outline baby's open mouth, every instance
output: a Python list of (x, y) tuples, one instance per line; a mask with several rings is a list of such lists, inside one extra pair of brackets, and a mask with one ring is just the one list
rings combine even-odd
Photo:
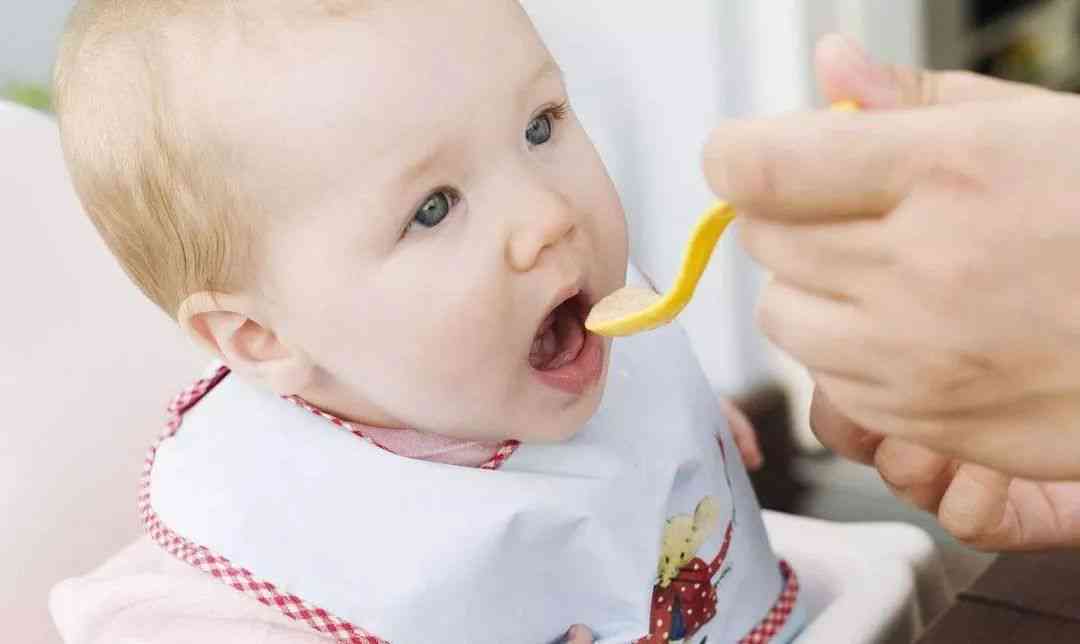
[(529, 363), (535, 369), (542, 371), (550, 371), (558, 369), (572, 362), (578, 358), (585, 344), (586, 335), (584, 321), (587, 310), (586, 300), (582, 294), (578, 293), (558, 305), (542, 322), (534, 338), (529, 357)]

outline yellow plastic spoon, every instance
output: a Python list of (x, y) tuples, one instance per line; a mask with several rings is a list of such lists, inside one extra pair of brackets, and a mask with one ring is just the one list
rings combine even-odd
[(585, 322), (586, 329), (599, 335), (615, 337), (629, 335), (650, 330), (671, 322), (688, 304), (704, 271), (719, 238), (735, 216), (734, 210), (724, 202), (718, 202), (699, 219), (686, 246), (680, 270), (672, 289), (663, 296), (648, 288), (624, 287), (607, 296), (593, 306)]
[[(735, 217), (734, 209), (726, 202), (716, 202), (698, 221), (687, 244), (679, 273), (671, 290), (663, 296), (648, 288), (625, 287), (612, 293), (593, 306), (585, 322), (586, 329), (599, 335), (614, 337), (626, 336), (654, 329), (671, 322), (681, 313), (692, 297), (720, 236)], [(830, 106), (833, 111), (858, 111), (858, 104), (852, 101), (841, 101)]]

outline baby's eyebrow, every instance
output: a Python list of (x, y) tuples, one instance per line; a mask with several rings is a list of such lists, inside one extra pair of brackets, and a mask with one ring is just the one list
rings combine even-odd
[(399, 176), (399, 180), (403, 185), (407, 185), (423, 176), (434, 166), (439, 162), (442, 156), (442, 148), (432, 148), (422, 157), (415, 161), (408, 164), (404, 170)]
[[(400, 183), (407, 184), (428, 172), (434, 164), (439, 163), (444, 151), (440, 148), (434, 148), (421, 158), (406, 165), (404, 170), (399, 177)], [(524, 86), (523, 91), (527, 90), (544, 80), (553, 79), (563, 81), (563, 69), (552, 58), (548, 58), (528, 77), (528, 81)]]
[(529, 77), (526, 87), (531, 87), (550, 77), (561, 81), (564, 76), (562, 69), (553, 59), (549, 58), (539, 67)]
[[(399, 179), (403, 184), (407, 184), (422, 176), (440, 161), (444, 151), (436, 147), (414, 162), (410, 163), (401, 174)], [(528, 77), (527, 83), (522, 90), (533, 87), (542, 81), (549, 79), (562, 81), (564, 76), (562, 69), (553, 59), (549, 58)]]

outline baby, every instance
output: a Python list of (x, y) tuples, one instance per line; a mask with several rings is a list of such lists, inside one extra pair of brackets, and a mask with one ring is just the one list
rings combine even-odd
[(172, 403), (165, 437), (149, 454), (139, 505), (149, 535), (87, 577), (62, 582), (51, 597), (54, 617), (68, 642), (547, 642), (580, 621), (605, 642), (785, 642), (800, 626), (795, 576), (771, 553), (747, 479), (683, 333), (675, 326), (615, 344), (584, 331), (582, 320), (594, 302), (638, 276), (629, 266), (624, 215), (612, 183), (568, 101), (560, 70), (514, 0), (170, 0), (81, 0), (63, 39), (56, 76), (57, 111), (71, 175), (88, 214), (134, 283), (220, 362)]

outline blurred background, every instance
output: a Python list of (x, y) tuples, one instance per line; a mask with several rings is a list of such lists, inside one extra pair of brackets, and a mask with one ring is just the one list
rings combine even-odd
[[(201, 366), (174, 328), (131, 289), (89, 229), (65, 183), (55, 136), (50, 130), (48, 85), (56, 40), (73, 0), (0, 1), (0, 183), (0, 209), (6, 229), (0, 249), (0, 274), (5, 293), (25, 293), (27, 302), (8, 296), (0, 329), (0, 405), (22, 419), (0, 430), (0, 518), (11, 527), (0, 538), (0, 621), (26, 625), (20, 642), (56, 642), (45, 612), (44, 594), (57, 579), (87, 571), (139, 533), (134, 514), (134, 490), (143, 450), (154, 436), (164, 401)], [(699, 173), (700, 150), (710, 128), (721, 119), (819, 107), (810, 66), (812, 44), (823, 32), (844, 31), (861, 40), (874, 55), (892, 62), (941, 68), (962, 68), (1071, 91), (1080, 89), (1080, 0), (683, 0), (673, 3), (615, 0), (523, 1), (567, 73), (574, 102), (617, 183), (630, 216), (634, 258), (660, 286), (672, 281), (686, 234), (711, 197)], [(842, 521), (901, 519), (929, 530), (941, 546), (948, 574), (961, 588), (987, 564), (989, 557), (966, 550), (943, 535), (931, 519), (896, 503), (872, 470), (839, 462), (823, 452), (806, 427), (810, 385), (802, 371), (761, 340), (753, 325), (753, 307), (763, 276), (729, 238), (723, 241), (698, 294), (683, 318), (715, 389), (738, 399), (754, 418), (767, 449), (768, 467), (754, 478), (766, 507)], [(146, 390), (93, 416), (77, 401), (120, 375)], [(47, 460), (28, 461), (32, 450), (50, 454)], [(98, 426), (83, 426), (79, 420), (98, 417)]]

